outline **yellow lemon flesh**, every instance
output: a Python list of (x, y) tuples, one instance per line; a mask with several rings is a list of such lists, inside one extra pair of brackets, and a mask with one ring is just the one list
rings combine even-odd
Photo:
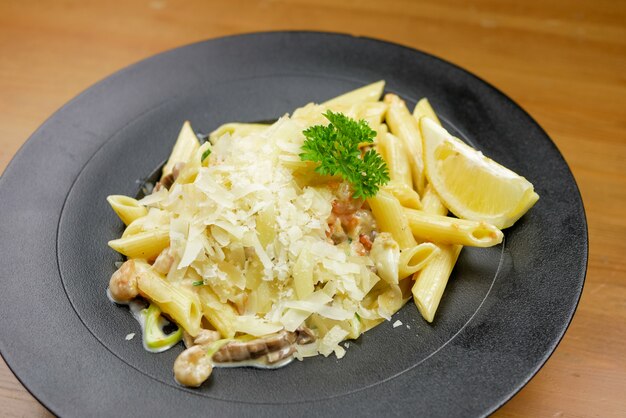
[(426, 177), (449, 210), (459, 218), (487, 222), (501, 229), (510, 227), (536, 203), (539, 197), (535, 192), (532, 184), (523, 177), (495, 162), (451, 135), (442, 127), (428, 117), (424, 117), (419, 120), (424, 143), (424, 158)]

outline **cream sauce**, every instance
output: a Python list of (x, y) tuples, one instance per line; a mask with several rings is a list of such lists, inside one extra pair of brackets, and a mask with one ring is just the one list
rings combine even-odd
[[(145, 350), (152, 353), (158, 353), (166, 351), (175, 346), (179, 342), (172, 343), (156, 349), (148, 347), (145, 340), (145, 316), (141, 313), (143, 309), (146, 309), (148, 305), (146, 302), (139, 298), (126, 303), (115, 301), (111, 295), (109, 290), (107, 287), (107, 296), (109, 300), (117, 305), (123, 305), (128, 306), (131, 313), (134, 318), (140, 325), (142, 338), (142, 343)], [(163, 329), (172, 323), (161, 316), (159, 319), (159, 328)]]
[(277, 369), (286, 366), (294, 360), (294, 356), (292, 354), (291, 356), (281, 360), (275, 363), (271, 364), (266, 361), (264, 357), (260, 358), (234, 362), (224, 363), (213, 362), (214, 367), (226, 368), (243, 367), (250, 367), (262, 369)]

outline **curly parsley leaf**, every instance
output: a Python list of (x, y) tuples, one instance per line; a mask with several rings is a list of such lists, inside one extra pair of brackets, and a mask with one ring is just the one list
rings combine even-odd
[(389, 182), (389, 174), (387, 166), (383, 159), (375, 150), (371, 149), (362, 155), (358, 144), (367, 143), (373, 143), (377, 133), (363, 120), (356, 121), (340, 113), (335, 113), (329, 110), (324, 115), (330, 122), (328, 126), (316, 125), (303, 131), (305, 138), (300, 156), (301, 160), (317, 162), (316, 173), (332, 176), (339, 175), (352, 184), (354, 191), (353, 198), (362, 198), (373, 197), (381, 186)]

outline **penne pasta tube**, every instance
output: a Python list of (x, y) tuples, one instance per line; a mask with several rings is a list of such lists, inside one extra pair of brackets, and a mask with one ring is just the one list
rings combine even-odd
[(390, 133), (386, 133), (388, 134), (378, 137), (377, 142), (379, 146), (382, 150), (382, 154), (388, 167), (391, 181), (402, 184), (412, 188), (412, 177), (411, 168), (408, 155), (405, 150), (404, 145), (397, 137)]
[(128, 225), (135, 220), (144, 216), (148, 213), (148, 209), (142, 205), (135, 199), (127, 196), (119, 195), (111, 195), (107, 197), (107, 201), (115, 212), (125, 225)]
[(200, 145), (197, 137), (193, 130), (189, 121), (185, 121), (180, 131), (176, 142), (173, 148), (169, 158), (162, 171), (162, 178), (163, 178), (172, 173), (175, 164), (180, 163), (187, 163), (192, 157)]
[(427, 213), (445, 216), (448, 214), (448, 210), (443, 203), (431, 185), (427, 184), (423, 195), (421, 201), (422, 206), (422, 210)]
[(430, 104), (427, 98), (421, 98), (418, 102), (414, 109), (413, 113), (414, 119), (418, 120), (423, 117), (427, 117), (431, 119), (441, 126), (441, 123), (434, 110)]
[(392, 134), (396, 135), (403, 142), (409, 157), (411, 165), (413, 185), (420, 195), (424, 192), (425, 182), (424, 166), (422, 154), (422, 139), (417, 120), (410, 114), (404, 102), (398, 96), (391, 94), (387, 94), (384, 99), (385, 103), (389, 104), (386, 116), (386, 122)]
[(381, 80), (362, 87), (348, 92), (322, 103), (325, 107), (331, 108), (338, 106), (349, 106), (365, 102), (375, 102), (379, 100), (383, 92), (385, 84), (385, 80)]
[(155, 272), (144, 262), (142, 268), (138, 269), (138, 274), (137, 285), (140, 295), (148, 299), (157, 305), (161, 311), (171, 317), (175, 322), (181, 326), (192, 336), (197, 336), (200, 330), (202, 314), (200, 301), (195, 293), (173, 284), (163, 279), (159, 274)]
[(414, 247), (407, 248), (400, 253), (398, 264), (398, 268), (399, 280), (401, 280), (412, 275), (426, 266), (432, 258), (436, 256), (440, 249), (435, 244), (429, 243), (422, 243)]
[(169, 218), (166, 211), (155, 208), (151, 208), (146, 215), (140, 218), (136, 219), (127, 226), (122, 235), (122, 239), (146, 231), (158, 229), (169, 229)]
[(211, 142), (224, 135), (228, 134), (232, 137), (241, 137), (249, 135), (255, 133), (262, 132), (267, 129), (270, 125), (266, 124), (256, 123), (227, 123), (220, 126), (209, 134), (209, 138)]
[(122, 235), (122, 238), (126, 238), (128, 237), (145, 231), (144, 226), (144, 222), (141, 222), (143, 218), (139, 218), (139, 219), (134, 221), (127, 226), (124, 231)]
[(109, 241), (108, 244), (114, 250), (130, 258), (151, 260), (155, 258), (160, 254), (162, 250), (169, 246), (170, 241), (169, 230), (165, 229), (157, 229), (139, 233), (118, 239)]
[(175, 179), (174, 184), (188, 184), (194, 182), (198, 174), (200, 167), (208, 165), (208, 160), (203, 160), (203, 156), (205, 151), (209, 150), (210, 155), (210, 143), (206, 142), (199, 147), (191, 154), (191, 155), (180, 171), (177, 178)]
[(381, 152), (383, 148), (378, 145), (378, 138), (380, 138), (385, 135), (389, 132), (388, 127), (385, 123), (381, 123), (376, 129), (377, 134), (376, 137), (375, 142), (375, 146), (377, 150), (383, 157), (384, 159), (384, 154)]
[(200, 286), (198, 293), (203, 315), (216, 330), (219, 331), (223, 338), (233, 338), (235, 334), (235, 319), (237, 315), (234, 307), (226, 303), (221, 303), (215, 293), (211, 290), (209, 286)]
[(414, 275), (415, 282), (412, 288), (414, 302), (423, 318), (430, 323), (433, 319), (440, 302), (448, 280), (463, 246), (459, 245), (439, 245), (439, 252), (433, 256), (425, 267)]
[(422, 204), (419, 195), (412, 187), (405, 184), (391, 181), (381, 188), (395, 197), (399, 201), (401, 205), (408, 208), (417, 209), (422, 209)]
[(369, 205), (381, 231), (390, 233), (401, 249), (412, 247), (417, 245), (417, 244), (409, 226), (406, 214), (397, 198), (383, 190), (379, 190), (376, 196), (368, 199)]
[(377, 130), (382, 123), (388, 107), (388, 104), (378, 101), (374, 102), (365, 102), (357, 106), (356, 117), (359, 119), (365, 120), (370, 126), (373, 130)]
[(504, 234), (494, 226), (484, 222), (473, 221), (432, 214), (412, 209), (405, 209), (403, 210), (413, 235), (419, 239), (434, 242), (440, 244), (456, 244), (479, 247), (489, 247), (501, 243)]

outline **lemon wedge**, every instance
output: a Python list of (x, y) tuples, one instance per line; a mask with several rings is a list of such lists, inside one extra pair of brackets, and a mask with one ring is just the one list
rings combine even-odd
[(459, 218), (487, 222), (501, 229), (510, 227), (534, 205), (539, 198), (531, 183), (523, 177), (495, 162), (451, 135), (442, 127), (428, 117), (422, 117), (419, 121), (424, 143), (423, 149), (426, 177), (449, 210)]

